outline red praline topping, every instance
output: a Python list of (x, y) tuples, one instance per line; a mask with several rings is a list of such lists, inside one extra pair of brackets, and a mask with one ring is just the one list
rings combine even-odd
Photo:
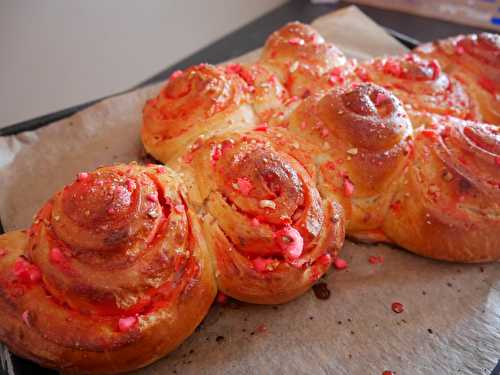
[(431, 139), (436, 139), (437, 135), (434, 131), (430, 130), (422, 130), (421, 133), (424, 136)]
[(327, 169), (331, 170), (335, 170), (336, 169), (336, 165), (335, 162), (331, 161), (329, 161), (324, 164), (324, 165)]
[(27, 310), (26, 310), (22, 313), (22, 317), (21, 315), (23, 321), (26, 325), (26, 326), (30, 327), (31, 326), (30, 321), (30, 312)]
[(383, 68), (384, 73), (390, 74), (394, 76), (399, 77), (401, 74), (401, 66), (397, 61), (391, 60), (387, 60)]
[(242, 177), (244, 178), (237, 178), (237, 182), (236, 182), (238, 186), (238, 190), (244, 195), (248, 195), (251, 190), (253, 187), (251, 181), (246, 177)]
[(261, 324), (256, 327), (256, 332), (261, 333), (263, 333), (267, 331), (267, 326), (265, 324)]
[(432, 68), (433, 72), (432, 80), (436, 80), (439, 76), (441, 73), (441, 69), (437, 60), (434, 59), (429, 62), (429, 66)]
[(339, 270), (342, 270), (347, 268), (348, 267), (348, 263), (344, 259), (337, 257), (336, 259), (335, 257), (334, 264), (333, 262), (335, 268)]
[(294, 45), (302, 45), (304, 44), (304, 40), (300, 38), (296, 37), (292, 38), (288, 40), (289, 44)]
[(331, 261), (331, 255), (329, 254), (324, 254), (317, 258), (317, 261), (318, 263), (323, 265), (326, 266), (330, 265)]
[(264, 131), (264, 132), (268, 130), (268, 124), (267, 122), (263, 122), (263, 123), (257, 125), (254, 129), (254, 130), (259, 131)]
[(253, 86), (255, 82), (254, 78), (253, 78), (251, 73), (242, 66), (241, 64), (235, 63), (236, 64), (231, 64), (227, 65), (225, 69), (226, 73), (231, 73), (239, 75), (246, 83), (254, 89)]
[(156, 193), (148, 193), (146, 197), (148, 201), (153, 202), (158, 202), (158, 197)]
[(368, 261), (372, 264), (380, 264), (384, 262), (384, 258), (381, 256), (375, 256), (371, 255), (373, 256), (369, 256)]
[(279, 247), (284, 253), (286, 257), (292, 259), (296, 259), (300, 257), (302, 253), (303, 249), (303, 239), (300, 233), (294, 228), (290, 226), (287, 226), (273, 234)]
[(226, 72), (229, 73), (239, 74), (241, 72), (242, 68), (241, 64), (235, 63), (231, 64), (228, 64), (225, 69)]
[(34, 265), (30, 263), (23, 258), (19, 257), (15, 262), (13, 266), (13, 273), (20, 281), (25, 282), (38, 282), (41, 278), (41, 274), (39, 268)]
[(375, 99), (375, 104), (378, 106), (384, 102), (389, 99), (387, 95), (382, 92), (378, 92)]
[(214, 147), (213, 147), (211, 155), (213, 163), (219, 160), (222, 155), (222, 151), (220, 147), (216, 146)]
[(193, 154), (192, 153), (188, 153), (186, 154), (185, 154), (183, 158), (183, 162), (187, 163), (185, 164), (190, 164), (192, 162), (193, 158)]
[(285, 101), (284, 104), (287, 106), (291, 105), (292, 103), (296, 102), (301, 99), (299, 97), (294, 95), (295, 96), (292, 96)]
[(170, 79), (174, 80), (175, 79), (176, 79), (182, 75), (184, 73), (181, 70), (177, 70), (175, 71), (171, 74)]
[(495, 95), (496, 91), (495, 87), (495, 83), (491, 80), (485, 77), (480, 77), (479, 79), (479, 83), (481, 87), (493, 95)]
[(132, 329), (137, 323), (137, 318), (133, 316), (129, 317), (127, 317), (119, 319), (118, 326), (119, 330), (122, 332), (126, 332)]
[(134, 181), (131, 179), (127, 179), (126, 182), (127, 189), (131, 192), (132, 192), (136, 189), (137, 185), (136, 185), (135, 181)]
[(262, 272), (269, 271), (269, 266), (271, 266), (274, 261), (271, 259), (259, 257), (256, 258), (252, 260), (253, 268), (258, 272)]
[[(369, 81), (369, 77), (367, 72), (366, 69), (362, 68), (363, 67), (358, 67), (355, 71), (356, 75), (364, 82), (365, 82)], [(357, 82), (353, 82), (351, 85), (353, 89), (354, 88), (359, 85)]]
[(392, 302), (391, 309), (396, 313), (402, 313), (404, 310), (404, 305), (402, 303), (398, 302), (394, 302), (393, 304)]
[(89, 176), (90, 175), (86, 172), (82, 172), (78, 173), (77, 177), (77, 181), (81, 182), (82, 181), (86, 180)]
[(218, 303), (222, 305), (226, 304), (228, 302), (228, 298), (223, 292), (219, 291), (216, 298), (217, 303)]
[(391, 209), (394, 213), (399, 214), (401, 211), (401, 201), (397, 200), (397, 201), (391, 203), (390, 206)]
[(335, 68), (331, 70), (330, 74), (336, 76), (340, 76), (342, 72), (342, 67), (338, 66), (340, 67), (335, 67)]
[(353, 195), (354, 191), (354, 186), (352, 182), (350, 181), (348, 177), (344, 177), (343, 186), (344, 196), (349, 197), (350, 197)]
[(252, 92), (255, 90), (255, 86), (254, 88), (255, 81), (253, 77), (249, 71), (243, 68), (242, 67), (238, 74), (248, 85), (251, 93)]
[(58, 264), (61, 263), (62, 263), (65, 261), (65, 257), (61, 250), (58, 248), (56, 247), (51, 249), (49, 254), (50, 258), (51, 261)]
[(344, 83), (344, 79), (341, 75), (337, 75), (331, 74), (328, 79), (328, 83), (333, 86), (335, 86), (337, 83), (342, 84)]

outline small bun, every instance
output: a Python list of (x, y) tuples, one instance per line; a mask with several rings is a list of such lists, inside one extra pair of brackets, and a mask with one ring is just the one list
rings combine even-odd
[(301, 163), (282, 150), (281, 146), (270, 141), (267, 133), (265, 137), (258, 132), (246, 133), (229, 133), (208, 139), (194, 152), (192, 161), (184, 172), (194, 176), (194, 184), (199, 190), (199, 211), (207, 214), (203, 218), (206, 237), (211, 251), (216, 259), (218, 285), (223, 292), (235, 298), (252, 303), (284, 303), (300, 295), (327, 271), (343, 242), (343, 211), (340, 205), (331, 199), (323, 199), (316, 188), (314, 181)]
[[(8, 249), (8, 257), (0, 257), (1, 280), (0, 319), (2, 323), (2, 338), (14, 352), (47, 366), (60, 368), (73, 373), (116, 373), (143, 367), (172, 350), (191, 334), (206, 314), (215, 296), (216, 288), (206, 246), (196, 219), (187, 205), (180, 179), (174, 172), (163, 166), (140, 167), (135, 164), (102, 168), (90, 173), (81, 173), (76, 181), (56, 194), (38, 213), (29, 233), (1, 236), (0, 244)], [(24, 345), (27, 338), (30, 346)]]
[(357, 76), (360, 80), (372, 82), (382, 86), (391, 91), (409, 108), (413, 110), (422, 111), (446, 115), (450, 115), (464, 119), (481, 120), (478, 103), (468, 94), (467, 90), (461, 82), (454, 78), (450, 77), (442, 71), (440, 64), (437, 60), (425, 60), (414, 54), (408, 54), (403, 57), (393, 57), (377, 58), (359, 66), (356, 71)]
[(311, 27), (298, 22), (292, 22), (275, 32), (267, 39), (261, 58), (261, 63), (273, 71), (284, 84), (291, 95), (301, 97), (305, 97), (318, 90), (324, 83), (321, 78), (333, 69), (346, 64), (346, 57), (337, 47), (325, 41), (321, 35)]
[(157, 97), (148, 101), (144, 107), (143, 116), (142, 138), (146, 151), (159, 160), (167, 162), (183, 154), (188, 147), (200, 136), (228, 127), (243, 127), (247, 124), (255, 122), (254, 114), (249, 105), (249, 86), (239, 75), (219, 67), (215, 67), (207, 64), (202, 64), (172, 75)]
[(478, 103), (482, 121), (494, 124), (500, 124), (500, 35), (489, 33), (482, 33), (478, 34), (463, 35), (426, 44), (416, 49), (417, 53), (426, 58), (433, 58), (439, 61), (445, 71), (451, 76), (463, 83), (471, 97)]
[(500, 259), (500, 207), (500, 140), (498, 129), (491, 125), (469, 122), (449, 117), (425, 114), (412, 115), (413, 120), (422, 126), (416, 131), (415, 144), (415, 159), (409, 171), (392, 203), (393, 208), (387, 216), (384, 229), (389, 238), (404, 247), (418, 254), (444, 260), (463, 262), (486, 262)]

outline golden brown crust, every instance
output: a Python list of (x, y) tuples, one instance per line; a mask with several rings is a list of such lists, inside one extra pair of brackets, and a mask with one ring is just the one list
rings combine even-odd
[(218, 286), (223, 292), (237, 299), (254, 303), (283, 303), (297, 297), (310, 287), (329, 267), (343, 241), (343, 210), (335, 201), (321, 197), (308, 170), (315, 171), (297, 152), (292, 158), (289, 148), (290, 138), (278, 130), (269, 130), (244, 133), (228, 133), (207, 139), (192, 155), (192, 160), (184, 166), (185, 173), (192, 176), (194, 189), (190, 191), (202, 217), (207, 241), (215, 258)]
[(322, 36), (310, 26), (297, 22), (291, 22), (275, 32), (268, 38), (264, 47), (260, 62), (274, 72), (292, 96), (305, 97), (312, 93), (316, 92), (325, 85), (324, 76), (337, 67), (343, 66), (347, 61), (343, 53), (332, 44), (326, 43)]
[(426, 44), (417, 48), (416, 52), (426, 58), (433, 58), (439, 61), (445, 72), (463, 83), (469, 93), (479, 105), (483, 121), (496, 125), (500, 124), (500, 35), (488, 33), (462, 35)]
[(288, 130), (314, 146), (315, 159), (321, 172), (322, 182), (319, 188), (326, 194), (336, 196), (349, 213), (349, 206), (352, 199), (352, 212), (348, 222), (348, 234), (366, 239), (384, 239), (380, 229), (384, 215), (390, 203), (391, 196), (395, 190), (397, 181), (408, 163), (412, 131), (409, 119), (399, 100), (392, 94), (383, 88), (370, 84), (362, 84), (347, 88), (336, 90), (322, 97), (310, 96), (291, 116)]
[(281, 122), (293, 108), (298, 98), (291, 97), (275, 75), (262, 65), (230, 64), (220, 68), (203, 64), (173, 74), (156, 98), (150, 100), (146, 103), (143, 113), (142, 140), (146, 151), (159, 160), (174, 166), (191, 153), (203, 139), (211, 135), (230, 130), (244, 131), (260, 125), (265, 127), (269, 124)]
[(146, 151), (157, 159), (166, 163), (183, 154), (200, 135), (206, 136), (221, 129), (230, 128), (244, 128), (255, 123), (256, 119), (249, 103), (249, 86), (239, 75), (232, 71), (206, 64), (201, 64), (173, 74), (162, 89), (159, 95), (146, 103), (143, 112), (142, 140)]
[(2, 236), (0, 243), (7, 254), (0, 258), (0, 291), (1, 339), (16, 353), (48, 366), (79, 373), (117, 373), (145, 366), (173, 349), (192, 333), (209, 309), (216, 291), (211, 264), (197, 220), (186, 203), (180, 179), (175, 173), (163, 166), (140, 167), (135, 165), (122, 165), (98, 169), (91, 173), (81, 173), (75, 182), (58, 193), (40, 210), (28, 234), (16, 232)]
[(415, 136), (415, 158), (393, 201), (384, 225), (384, 229), (388, 237), (393, 241), (415, 253), (437, 259), (461, 262), (486, 262), (500, 259), (500, 135), (497, 128), (491, 125), (463, 121), (455, 118), (426, 114), (413, 114), (412, 119), (422, 125)]
[(478, 105), (468, 93), (467, 89), (461, 82), (443, 72), (438, 61), (433, 59), (429, 60), (422, 59), (417, 55), (411, 53), (401, 57), (392, 57), (376, 58), (359, 66), (356, 70), (357, 78), (363, 81), (378, 84), (393, 92), (409, 109), (445, 115), (450, 115), (464, 119), (475, 120), (481, 120)]

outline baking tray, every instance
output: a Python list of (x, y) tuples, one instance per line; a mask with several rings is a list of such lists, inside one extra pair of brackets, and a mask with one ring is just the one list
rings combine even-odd
[[(333, 4), (311, 5), (308, 1), (294, 0), (285, 4), (221, 39), (149, 78), (125, 92), (129, 92), (148, 85), (166, 80), (173, 71), (203, 62), (213, 63), (214, 64), (234, 58), (263, 45), (268, 35), (286, 23), (295, 20), (308, 23), (320, 16), (346, 6), (345, 2), (340, 2)], [(433, 26), (443, 22), (387, 11), (381, 11), (374, 8), (360, 6), (361, 10), (384, 27), (387, 32), (407, 47), (411, 49), (418, 45), (419, 41), (402, 32), (397, 31), (392, 27), (401, 27), (400, 29), (415, 35), (417, 30), (411, 27), (419, 24), (418, 30), (426, 29), (430, 32), (424, 40), (429, 40), (438, 37), (433, 31), (433, 27), (427, 28), (421, 24), (432, 22)], [(0, 136), (11, 135), (40, 128), (70, 116), (108, 97), (103, 97), (29, 120), (8, 126), (0, 129)], [(58, 374), (55, 371), (44, 369), (30, 361), (25, 360), (9, 353), (7, 349), (0, 345), (0, 374), (17, 375), (35, 374), (46, 375)], [(445, 32), (450, 35), (462, 32), (469, 32), (466, 27), (446, 23)], [(500, 375), (500, 364), (493, 370), (492, 375)], [(0, 233), (4, 232), (0, 221)]]

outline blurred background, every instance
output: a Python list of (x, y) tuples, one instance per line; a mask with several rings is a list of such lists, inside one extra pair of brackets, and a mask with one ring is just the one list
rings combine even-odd
[[(244, 37), (241, 33), (229, 44), (232, 52), (239, 54), (261, 45), (269, 33), (292, 19), (311, 20), (338, 7), (356, 3), (369, 16), (383, 26), (423, 41), (487, 29), (500, 30), (500, 0), (354, 0), (348, 1), (326, 0), (69, 0), (0, 0), (0, 128), (127, 90), (217, 40), (278, 8), (264, 23), (269, 29), (252, 27)], [(227, 50), (211, 48), (220, 57)], [(255, 45), (248, 45), (250, 39)]]
[(212, 0), (208, 1), (186, 0), (108, 0), (104, 1), (40, 0), (0, 0), (0, 127), (8, 125), (128, 89), (161, 70), (280, 5), (287, 0)]

